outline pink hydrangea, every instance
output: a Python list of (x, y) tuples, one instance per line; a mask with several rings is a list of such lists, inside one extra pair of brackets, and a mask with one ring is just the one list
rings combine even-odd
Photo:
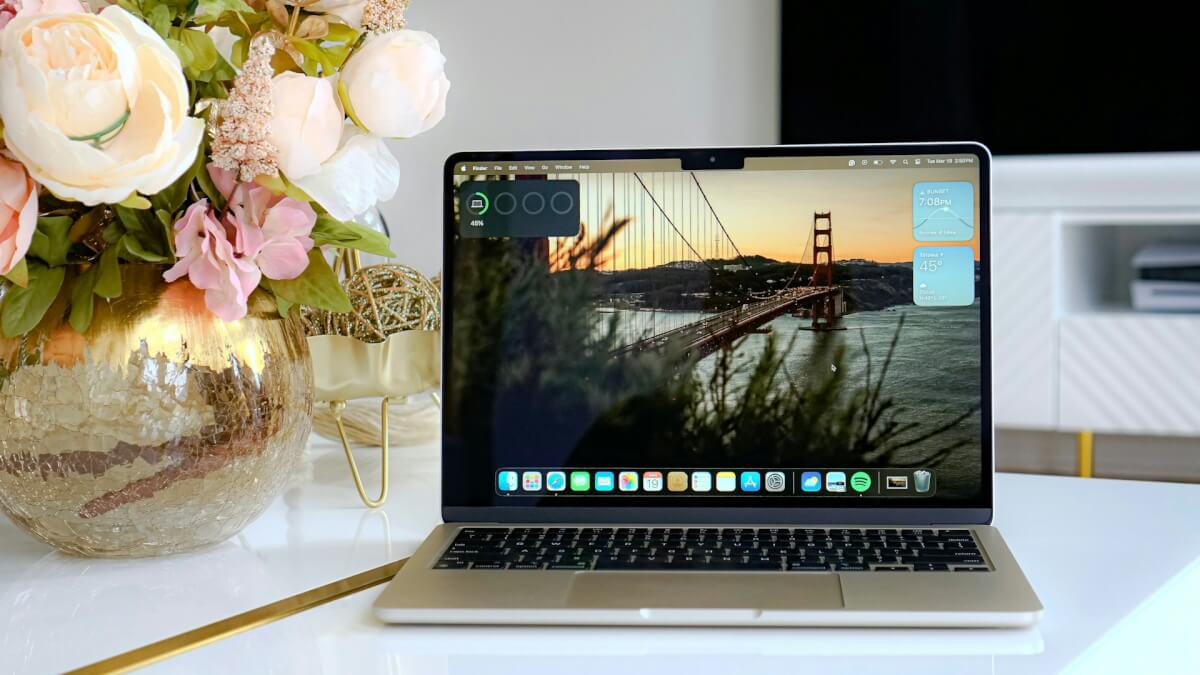
[(264, 187), (251, 183), (237, 183), (232, 173), (210, 166), (209, 171), (215, 184), (229, 202), (223, 214), (217, 214), (206, 199), (192, 204), (174, 226), (177, 263), (163, 275), (169, 283), (185, 276), (198, 288), (205, 290), (206, 304), (215, 315), (228, 322), (239, 319), (246, 315), (248, 298), (264, 277), (281, 280), (297, 278), (306, 269), (313, 242), (310, 235), (317, 216), (309, 204), (276, 194)]

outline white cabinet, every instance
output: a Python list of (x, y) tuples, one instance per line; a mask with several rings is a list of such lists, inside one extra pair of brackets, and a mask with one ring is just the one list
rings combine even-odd
[(1164, 155), (1119, 155), (996, 159), (995, 164), (992, 233), (995, 422), (1000, 427), (1138, 434), (1200, 435), (1200, 315), (1132, 312), (1129, 299), (1132, 253), (1151, 240), (1200, 240), (1200, 153)]
[(1057, 330), (1054, 298), (1047, 285), (1039, 280), (1055, 267), (1057, 227), (1051, 214), (1035, 213), (996, 213), (992, 225), (993, 296), (994, 418), (998, 426), (1044, 429), (1057, 429)]

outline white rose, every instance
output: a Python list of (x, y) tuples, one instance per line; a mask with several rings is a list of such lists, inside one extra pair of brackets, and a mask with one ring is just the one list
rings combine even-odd
[(361, 20), (366, 4), (366, 0), (317, 0), (317, 2), (305, 6), (305, 9), (314, 12), (333, 15), (341, 19), (355, 29), (361, 29)]
[(307, 76), (293, 72), (283, 72), (272, 79), (273, 112), (270, 124), (270, 140), (277, 149), (278, 165), (285, 176), (292, 180), (318, 172), (323, 162), (330, 158), (338, 149), (345, 120), (344, 114), (338, 104), (333, 86), (329, 80)]
[(345, 126), (340, 147), (316, 172), (299, 178), (287, 177), (334, 217), (342, 221), (350, 220), (394, 196), (399, 183), (399, 164), (382, 139), (365, 133), (353, 125)]
[(345, 65), (340, 75), (340, 92), (349, 112), (358, 123), (375, 135), (392, 138), (412, 137), (435, 126), (444, 116), (450, 83), (444, 72), (445, 58), (440, 51), (437, 40), (425, 32), (403, 29), (370, 37)]
[(26, 167), (31, 177), (58, 195), (90, 205), (121, 202), (135, 192), (151, 195), (169, 186), (193, 163), (204, 129), (203, 121), (187, 116), (188, 92), (179, 60), (158, 34), (121, 8), (109, 5), (99, 15), (83, 14), (38, 15), (14, 18), (0, 35), (0, 111), (7, 147)]

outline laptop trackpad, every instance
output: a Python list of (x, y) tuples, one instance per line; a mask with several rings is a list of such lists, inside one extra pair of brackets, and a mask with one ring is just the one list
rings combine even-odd
[(806, 609), (835, 609), (844, 607), (839, 575), (833, 574), (811, 574), (701, 573), (584, 572), (575, 575), (568, 597), (568, 607), (611, 608), (697, 608)]

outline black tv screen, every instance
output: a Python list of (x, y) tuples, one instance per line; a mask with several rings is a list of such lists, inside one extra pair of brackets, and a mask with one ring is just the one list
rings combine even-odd
[(1071, 3), (917, 1), (841, 3), (816, 3), (782, 0), (781, 139), (784, 143), (980, 140), (998, 154), (1182, 151), (1200, 149), (1200, 98), (1188, 90), (1200, 86), (1195, 27), (1173, 5), (1150, 3), (1107, 5)]

